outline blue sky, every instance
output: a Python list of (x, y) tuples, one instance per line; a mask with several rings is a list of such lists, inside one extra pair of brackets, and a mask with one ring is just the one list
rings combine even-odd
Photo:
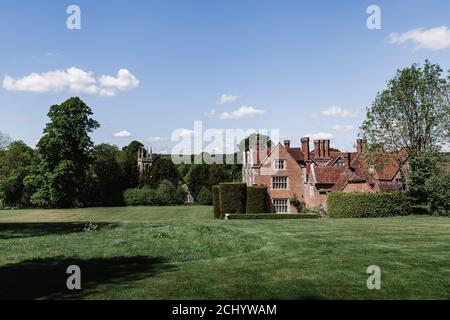
[[(351, 151), (364, 115), (364, 110), (399, 68), (429, 59), (450, 70), (450, 2), (446, 0), (422, 1), (403, 0), (377, 1), (270, 1), (266, 0), (90, 1), (5, 1), (0, 2), (0, 75), (2, 83), (0, 90), (0, 131), (34, 146), (47, 122), (47, 108), (72, 96), (79, 96), (94, 110), (94, 116), (102, 125), (92, 136), (96, 143), (106, 142), (122, 146), (135, 139), (154, 146), (156, 151), (169, 151), (174, 144), (169, 138), (175, 129), (193, 130), (195, 120), (203, 121), (203, 128), (280, 129), (281, 138), (290, 138), (295, 146), (303, 135), (322, 133), (332, 136), (332, 145)], [(81, 7), (81, 30), (70, 30), (66, 28), (67, 8), (71, 3)], [(381, 8), (381, 30), (368, 30), (366, 8), (373, 3)], [(34, 73), (50, 81), (43, 85), (28, 77)], [(90, 92), (80, 77), (95, 87)], [(217, 103), (224, 94), (228, 95), (227, 103)], [(69, 68), (76, 68), (73, 74), (66, 75)]]

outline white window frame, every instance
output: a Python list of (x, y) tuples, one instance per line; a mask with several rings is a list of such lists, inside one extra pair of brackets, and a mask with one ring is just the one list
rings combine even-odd
[(289, 206), (288, 199), (284, 199), (276, 198), (272, 200), (272, 202), (275, 212), (276, 213), (278, 214), (289, 213)]
[[(271, 189), (274, 190), (289, 190), (289, 177), (285, 176), (273, 176), (271, 180)], [(284, 180), (285, 178), (285, 182)]]
[[(282, 159), (277, 159), (273, 160), (273, 169), (278, 170), (285, 170), (286, 168), (286, 160)], [(280, 167), (280, 162), (283, 165), (281, 166)]]

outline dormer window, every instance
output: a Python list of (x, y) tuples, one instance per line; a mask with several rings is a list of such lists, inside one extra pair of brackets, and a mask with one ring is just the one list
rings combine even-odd
[(274, 169), (280, 170), (281, 169), (285, 169), (285, 160), (281, 159), (278, 159), (274, 160)]

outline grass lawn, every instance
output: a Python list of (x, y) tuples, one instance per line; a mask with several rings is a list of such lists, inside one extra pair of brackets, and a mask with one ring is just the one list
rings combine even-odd
[[(450, 299), (450, 219), (435, 217), (406, 217), (367, 219), (257, 220), (214, 221), (211, 207), (192, 206), (188, 207), (147, 207), (58, 210), (30, 210), (0, 211), (0, 299), (12, 298), (155, 299), (428, 299)], [(82, 290), (76, 293), (66, 290), (66, 267), (72, 264), (80, 265), (82, 272)], [(381, 269), (381, 290), (368, 290), (366, 268), (371, 265), (378, 265)], [(82, 231), (89, 220), (101, 226), (99, 231)]]

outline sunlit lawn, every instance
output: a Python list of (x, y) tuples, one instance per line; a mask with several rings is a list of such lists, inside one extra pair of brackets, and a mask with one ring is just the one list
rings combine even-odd
[[(211, 207), (191, 206), (187, 207), (149, 207), (48, 210), (0, 211), (0, 298), (32, 298), (135, 299), (336, 299), (450, 299), (450, 219), (435, 217), (408, 217), (369, 219), (258, 220), (239, 220), (221, 221), (213, 220)], [(69, 292), (66, 287), (66, 267), (73, 264), (80, 265), (82, 272), (82, 291)], [(369, 265), (378, 265), (382, 270), (381, 290), (368, 290), (366, 284), (367, 277), (366, 270)], [(82, 231), (89, 220), (102, 227), (100, 231)]]

